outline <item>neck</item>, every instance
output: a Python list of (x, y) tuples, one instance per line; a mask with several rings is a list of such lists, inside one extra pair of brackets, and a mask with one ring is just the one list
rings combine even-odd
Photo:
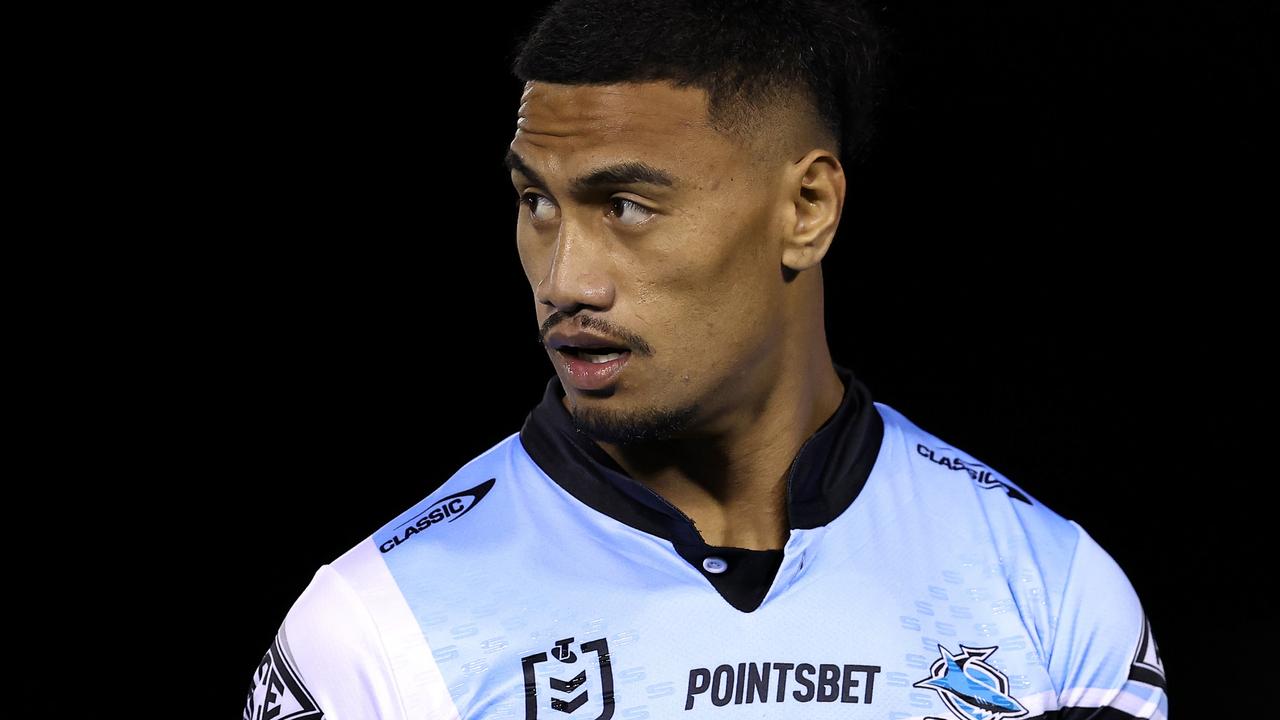
[[(771, 368), (772, 375), (735, 385), (735, 406), (718, 418), (715, 428), (708, 434), (627, 446), (597, 442), (633, 479), (652, 489), (691, 518), (707, 545), (759, 549), (782, 549), (791, 534), (787, 506), (787, 473), (802, 444), (836, 412), (846, 391), (824, 347), (800, 372)], [(759, 389), (751, 393), (740, 392), (743, 384)]]

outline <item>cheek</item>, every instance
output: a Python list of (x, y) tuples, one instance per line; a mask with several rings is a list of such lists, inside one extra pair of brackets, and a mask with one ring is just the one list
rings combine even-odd
[(671, 311), (661, 314), (668, 318), (668, 330), (687, 348), (702, 348), (698, 356), (719, 358), (738, 357), (752, 353), (763, 342), (768, 341), (771, 331), (768, 279), (756, 264), (744, 261), (725, 261), (719, 257), (697, 264), (692, 262), (684, 265), (663, 280), (639, 285), (637, 294), (640, 304), (650, 300), (658, 307), (669, 306)]
[(770, 342), (775, 327), (774, 312), (780, 305), (781, 274), (777, 264), (770, 261), (765, 236), (767, 229), (759, 224), (744, 224), (732, 230), (733, 234), (719, 237), (714, 245), (719, 251), (706, 257), (698, 267), (699, 275), (691, 291), (702, 311), (704, 326), (701, 330), (717, 344), (710, 350), (720, 356), (753, 354), (761, 343)]

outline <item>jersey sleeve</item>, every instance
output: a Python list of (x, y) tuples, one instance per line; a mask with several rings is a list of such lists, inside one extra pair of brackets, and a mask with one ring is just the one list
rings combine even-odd
[(1069, 568), (1049, 654), (1049, 671), (1058, 692), (1058, 718), (1065, 720), (1127, 720), (1131, 718), (1166, 720), (1168, 712), (1165, 677), (1152, 630), (1133, 585), (1115, 560), (1078, 524), (1072, 521), (1078, 532), (1078, 540)]
[(254, 673), (242, 720), (266, 720), (277, 717), (293, 720), (406, 720), (393, 674), (371, 615), (347, 581), (330, 565), (322, 565), (287, 613), (271, 645)]

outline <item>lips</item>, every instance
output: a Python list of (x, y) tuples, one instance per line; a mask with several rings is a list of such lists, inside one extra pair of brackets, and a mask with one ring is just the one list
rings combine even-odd
[(612, 385), (631, 357), (631, 351), (624, 349), (619, 353), (608, 353), (602, 349), (594, 348), (592, 352), (618, 356), (603, 362), (592, 362), (591, 354), (566, 346), (557, 348), (556, 356), (565, 369), (569, 383), (580, 390), (602, 390)]
[(578, 351), (584, 350), (601, 351), (615, 350), (619, 352), (629, 350), (626, 344), (608, 337), (580, 331), (571, 332), (557, 332), (550, 335), (547, 343), (554, 349), (569, 348)]
[(555, 356), (565, 370), (568, 383), (581, 390), (600, 390), (610, 386), (630, 359), (632, 353), (627, 344), (609, 337), (573, 327), (552, 332), (548, 337), (548, 345), (556, 351)]

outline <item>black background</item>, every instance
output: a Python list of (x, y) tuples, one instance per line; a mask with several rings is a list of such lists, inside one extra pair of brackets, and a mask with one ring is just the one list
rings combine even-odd
[[(1264, 38), (1276, 19), (1261, 3), (932, 2), (877, 5), (898, 47), (874, 145), (865, 163), (851, 168), (841, 231), (826, 260), (827, 326), (833, 357), (854, 369), (878, 399), (1019, 483), (1056, 511), (1081, 523), (1125, 569), (1147, 608), (1169, 676), (1174, 718), (1211, 708), (1207, 670), (1262, 642), (1264, 534), (1256, 518), (1272, 446), (1259, 425), (1271, 385), (1268, 341), (1276, 323), (1262, 305), (1273, 286), (1262, 248), (1274, 234), (1276, 65)], [(207, 58), (190, 80), (201, 96), (191, 236), (172, 281), (186, 341), (159, 360), (174, 373), (184, 431), (182, 472), (205, 496), (201, 595), (226, 619), (227, 634), (209, 645), (219, 667), (202, 681), (234, 712), (279, 622), (315, 571), (440, 485), (462, 464), (517, 430), (553, 371), (536, 338), (534, 306), (514, 248), (515, 194), (500, 161), (512, 137), (521, 84), (507, 71), (514, 43), (544, 3), (512, 10), (409, 18), (343, 12), (221, 18), (220, 53)]]

